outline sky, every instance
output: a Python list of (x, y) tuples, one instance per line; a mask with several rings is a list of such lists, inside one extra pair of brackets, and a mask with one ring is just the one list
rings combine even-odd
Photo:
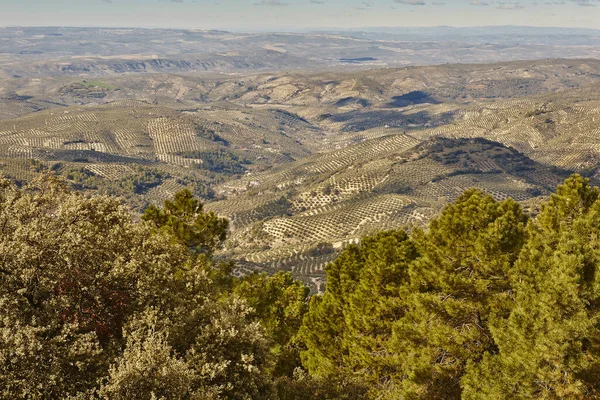
[(0, 26), (85, 26), (187, 28), (261, 31), (266, 30), (291, 31), (330, 28), (433, 26), (470, 26), (511, 25), (600, 28), (600, 0), (0, 0)]

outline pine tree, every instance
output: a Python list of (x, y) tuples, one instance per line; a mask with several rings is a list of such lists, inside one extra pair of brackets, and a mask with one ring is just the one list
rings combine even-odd
[(495, 345), (488, 328), (489, 320), (497, 315), (503, 315), (509, 312), (508, 298), (511, 288), (508, 277), (525, 239), (526, 218), (518, 204), (511, 200), (499, 203), (490, 196), (476, 190), (469, 190), (457, 199), (456, 203), (446, 207), (440, 216), (432, 221), (427, 233), (417, 230), (413, 234), (420, 256), (411, 266), (410, 273), (411, 289), (406, 300), (410, 310), (395, 324), (393, 347), (398, 353), (405, 370), (401, 384), (405, 396), (432, 399), (461, 398), (460, 381), (468, 362), (477, 362), (486, 351), (493, 351)]
[(344, 339), (346, 327), (345, 316), (347, 305), (347, 298), (356, 288), (363, 264), (360, 247), (355, 245), (349, 245), (335, 261), (326, 267), (327, 285), (325, 293), (321, 296), (312, 296), (309, 306), (310, 312), (305, 315), (303, 323), (299, 333), (299, 339), (306, 348), (301, 354), (303, 364), (313, 376), (326, 377), (340, 373), (345, 364), (345, 360), (348, 350), (345, 346)]
[(348, 354), (345, 360), (346, 365), (354, 371), (359, 372), (362, 378), (371, 385), (384, 385), (398, 373), (399, 367), (395, 355), (388, 350), (394, 322), (403, 317), (407, 307), (405, 300), (409, 279), (409, 266), (418, 256), (415, 246), (404, 231), (388, 231), (363, 239), (360, 249), (363, 262), (356, 289), (348, 297), (348, 303), (345, 313), (347, 329), (345, 338)]
[(387, 342), (391, 335), (393, 322), (402, 316), (405, 304), (400, 296), (401, 288), (407, 284), (408, 274), (408, 266), (417, 256), (414, 246), (404, 231), (388, 231), (363, 239), (360, 245), (350, 245), (334, 262), (327, 266), (327, 287), (323, 296), (313, 296), (310, 303), (310, 312), (306, 315), (299, 336), (306, 348), (302, 353), (303, 364), (313, 375), (323, 377), (338, 375), (359, 376), (364, 382), (377, 385), (384, 383), (389, 379), (395, 368), (393, 357), (387, 349)]
[(578, 399), (595, 398), (600, 395), (600, 369), (599, 300), (600, 290), (598, 272), (600, 257), (600, 203), (597, 189), (590, 187), (588, 181), (578, 176), (573, 176), (565, 182), (542, 208), (539, 217), (529, 225), (529, 239), (511, 273), (511, 282), (515, 290), (514, 301), (510, 315), (491, 324), (491, 332), (498, 347), (497, 352), (490, 352), (480, 364), (471, 366), (471, 373), (466, 376), (464, 382), (466, 398), (569, 398)]
[(153, 223), (157, 228), (169, 233), (180, 243), (184, 244), (195, 252), (210, 255), (222, 245), (227, 236), (229, 223), (227, 219), (217, 217), (213, 212), (204, 212), (202, 203), (197, 200), (187, 188), (175, 194), (174, 200), (165, 200), (162, 210), (151, 204), (145, 211), (141, 219)]
[(295, 341), (295, 337), (302, 323), (303, 316), (308, 311), (308, 301), (309, 289), (299, 281), (294, 280), (291, 273), (281, 271), (270, 277), (265, 274), (253, 274), (243, 278), (240, 284), (234, 288), (233, 292), (243, 298), (253, 310), (250, 314), (252, 318), (261, 322), (271, 342), (271, 351), (276, 358), (276, 362), (271, 373), (275, 376), (292, 376), (294, 372), (301, 364), (298, 346)]

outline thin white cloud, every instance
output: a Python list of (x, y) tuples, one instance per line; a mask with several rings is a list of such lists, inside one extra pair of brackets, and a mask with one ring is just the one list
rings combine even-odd
[(600, 0), (569, 0), (572, 2), (580, 6), (585, 7), (596, 7), (598, 2)]
[(417, 6), (422, 6), (426, 5), (426, 2), (423, 0), (394, 0), (396, 3)]
[(289, 4), (279, 0), (260, 0), (252, 4), (259, 6), (286, 6)]

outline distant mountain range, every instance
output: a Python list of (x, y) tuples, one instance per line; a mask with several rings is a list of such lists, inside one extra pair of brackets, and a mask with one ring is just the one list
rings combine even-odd
[(500, 27), (457, 28), (449, 27), (417, 28), (372, 28), (340, 30), (323, 30), (307, 32), (233, 32), (205, 30), (118, 28), (24, 27), (0, 28), (0, 79), (24, 76), (100, 76), (105, 75), (166, 72), (175, 73), (243, 73), (260, 71), (341, 70), (453, 63), (480, 63), (528, 59), (565, 58), (600, 58), (600, 31), (589, 29), (504, 26)]

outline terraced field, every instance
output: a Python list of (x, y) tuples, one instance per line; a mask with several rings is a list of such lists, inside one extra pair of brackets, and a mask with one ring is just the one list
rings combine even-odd
[(542, 198), (572, 172), (578, 171), (600, 181), (600, 62), (593, 60), (548, 60), (485, 65), (452, 65), (331, 73), (270, 73), (247, 75), (179, 75), (157, 74), (111, 76), (93, 80), (62, 77), (0, 79), (0, 173), (21, 182), (53, 172), (69, 180), (77, 189), (120, 195), (139, 211), (150, 203), (160, 203), (185, 187), (208, 202), (207, 208), (231, 219), (232, 233), (223, 254), (238, 261), (238, 274), (257, 269), (269, 271), (288, 269), (317, 289), (322, 284), (323, 268), (344, 246), (380, 229), (421, 226), (469, 187), (477, 187), (499, 199), (512, 197), (534, 211)]
[(396, 134), (370, 140), (333, 152), (315, 156), (260, 174), (245, 177), (235, 182), (239, 185), (234, 192), (230, 181), (222, 186), (230, 189), (227, 200), (209, 203), (207, 207), (221, 215), (229, 216), (233, 223), (233, 231), (226, 254), (236, 259), (246, 268), (257, 268), (272, 271), (283, 268), (291, 271), (311, 285), (322, 277), (325, 264), (344, 246), (378, 230), (422, 225), (441, 210), (444, 205), (454, 200), (465, 190), (474, 187), (489, 193), (499, 200), (510, 198), (533, 205), (569, 175), (570, 171), (534, 161), (512, 148), (482, 138), (431, 138), (421, 142), (404, 134)]
[[(563, 99), (558, 95), (546, 96), (520, 100), (503, 101), (483, 106), (479, 105), (460, 111), (452, 124), (438, 128), (418, 132), (412, 135), (420, 139), (435, 137), (460, 138), (481, 137), (493, 140), (515, 149), (541, 163), (571, 170), (595, 169), (600, 161), (600, 99), (594, 94), (596, 98), (575, 103)], [(586, 90), (598, 89), (597, 85)]]
[[(299, 159), (311, 153), (292, 137), (312, 134), (317, 128), (286, 113), (268, 110), (261, 111), (214, 107), (189, 111), (183, 111), (142, 101), (122, 101), (103, 105), (53, 108), (38, 111), (16, 118), (0, 120), (0, 170), (4, 175), (19, 180), (29, 180), (36, 175), (51, 171), (64, 175), (71, 174), (72, 170), (86, 171), (86, 180), (95, 179), (93, 187), (128, 178), (141, 170), (160, 171), (162, 178), (151, 189), (138, 192), (140, 205), (170, 196), (176, 188), (200, 186), (206, 188), (231, 176)], [(79, 176), (73, 182), (81, 186), (83, 177)], [(33, 170), (28, 161), (36, 164)]]

